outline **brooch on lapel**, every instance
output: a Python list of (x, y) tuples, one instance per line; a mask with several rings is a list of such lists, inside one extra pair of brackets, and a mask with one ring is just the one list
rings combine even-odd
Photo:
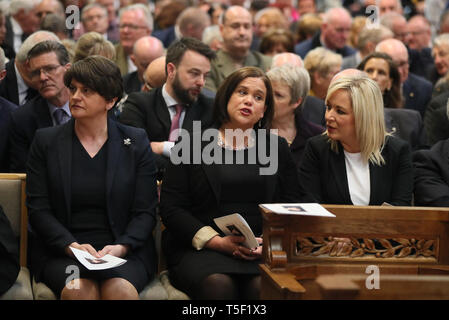
[(123, 141), (124, 145), (128, 146), (131, 145), (131, 139), (129, 138), (125, 138)]

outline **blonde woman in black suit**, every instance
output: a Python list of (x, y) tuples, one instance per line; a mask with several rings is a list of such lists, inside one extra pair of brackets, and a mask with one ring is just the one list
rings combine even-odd
[(350, 75), (342, 75), (332, 81), (326, 97), (326, 104), (327, 108), (325, 117), (327, 129), (323, 135), (311, 138), (306, 147), (302, 164), (299, 170), (300, 182), (310, 201), (327, 204), (380, 205), (386, 202), (392, 205), (410, 205), (413, 191), (413, 178), (410, 148), (406, 142), (388, 134), (385, 129), (382, 94), (378, 85), (366, 75), (359, 73)]

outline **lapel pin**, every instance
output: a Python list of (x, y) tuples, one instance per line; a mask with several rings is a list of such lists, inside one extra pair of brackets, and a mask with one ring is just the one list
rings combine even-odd
[(128, 146), (131, 145), (131, 141), (130, 138), (125, 138), (123, 142), (124, 144), (124, 145)]

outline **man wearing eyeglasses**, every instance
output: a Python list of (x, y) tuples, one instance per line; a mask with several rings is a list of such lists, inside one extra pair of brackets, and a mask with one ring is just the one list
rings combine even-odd
[(120, 69), (122, 76), (137, 70), (137, 68), (132, 61), (130, 57), (133, 51), (133, 47), (136, 41), (142, 37), (151, 35), (153, 28), (153, 19), (148, 7), (142, 4), (135, 4), (122, 8), (119, 13), (119, 34), (120, 42), (115, 46), (116, 50), (116, 63)]
[(68, 103), (69, 99), (69, 90), (64, 84), (63, 79), (65, 72), (70, 68), (69, 55), (65, 47), (60, 42), (48, 40), (40, 42), (33, 47), (28, 53), (29, 73), (30, 78), (35, 87), (38, 89), (39, 95), (31, 100), (12, 114), (11, 124), (9, 136), (11, 148), (10, 151), (10, 168), (11, 172), (25, 172), (25, 166), (30, 146), (37, 129), (63, 124), (71, 119), (71, 115)]
[(411, 49), (420, 50), (430, 47), (431, 43), (431, 31), (430, 24), (427, 19), (422, 16), (417, 15), (409, 19), (407, 25), (408, 33), (407, 44)]
[(91, 3), (83, 8), (81, 15), (82, 24), (85, 32), (96, 32), (102, 35), (109, 40), (108, 37), (107, 32), (109, 24), (108, 21), (108, 13), (106, 8), (101, 5), (97, 3)]

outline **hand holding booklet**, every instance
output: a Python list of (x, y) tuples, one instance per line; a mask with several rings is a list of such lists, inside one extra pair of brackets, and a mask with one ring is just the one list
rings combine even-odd
[(243, 217), (239, 213), (233, 214), (213, 219), (215, 223), (225, 235), (234, 235), (241, 236), (245, 237), (245, 241), (243, 243), (244, 246), (250, 249), (258, 248), (259, 244), (255, 237), (251, 228)]
[(84, 265), (87, 269), (92, 270), (103, 270), (113, 268), (121, 265), (127, 262), (127, 260), (108, 254), (100, 258), (96, 258), (89, 253), (85, 251), (70, 247), (76, 258), (80, 263)]
[(334, 217), (336, 216), (324, 208), (324, 207), (317, 203), (278, 203), (276, 204), (261, 204), (261, 206), (277, 214), (287, 214), (296, 215), (313, 216), (330, 217)]

